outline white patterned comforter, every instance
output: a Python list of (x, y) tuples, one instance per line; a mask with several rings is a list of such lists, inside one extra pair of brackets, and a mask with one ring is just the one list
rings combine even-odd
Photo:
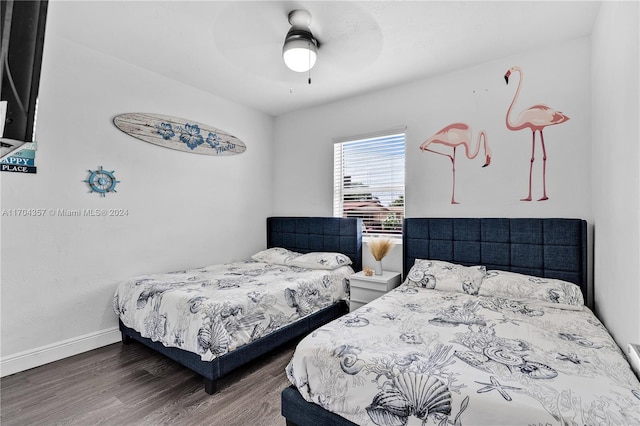
[(354, 272), (350, 266), (343, 266), (333, 270), (318, 270), (250, 261), (244, 261), (164, 274), (147, 275), (129, 279), (121, 283), (115, 293), (113, 303), (115, 311), (124, 325), (137, 331), (145, 337), (169, 347), (177, 347), (200, 355), (203, 361), (208, 361), (253, 341), (312, 313), (348, 297), (348, 276)]
[(544, 303), (530, 303), (492, 296), (481, 296), (409, 286), (405, 283), (395, 290), (365, 306), (314, 331), (299, 344), (287, 369), (287, 375), (305, 399), (360, 425), (513, 425), (640, 425), (640, 385), (620, 350), (598, 319), (585, 307), (580, 310), (551, 308)]

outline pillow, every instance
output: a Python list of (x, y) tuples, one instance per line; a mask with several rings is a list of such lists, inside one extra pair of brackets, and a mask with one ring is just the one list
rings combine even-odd
[(310, 253), (303, 254), (287, 262), (287, 265), (291, 266), (295, 266), (303, 268), (332, 270), (344, 266), (352, 264), (351, 258), (341, 253), (325, 252), (312, 252)]
[(484, 296), (496, 296), (506, 298), (521, 300), (530, 300), (545, 302), (545, 305), (560, 307), (559, 305), (581, 306), (584, 305), (583, 295), (579, 286), (559, 279), (542, 278), (513, 272), (494, 270), (489, 270), (480, 287), (479, 295)]
[(405, 284), (413, 286), (452, 292), (456, 292), (477, 295), (486, 273), (485, 266), (470, 266), (468, 267), (443, 261), (416, 259), (414, 264), (406, 278)]
[(300, 255), (301, 254), (279, 247), (274, 247), (259, 252), (255, 254), (251, 257), (255, 261), (274, 264), (286, 265), (288, 261)]

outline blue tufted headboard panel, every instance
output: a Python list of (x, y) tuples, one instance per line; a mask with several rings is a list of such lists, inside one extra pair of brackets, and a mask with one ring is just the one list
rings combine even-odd
[(354, 218), (312, 217), (268, 217), (267, 222), (267, 247), (283, 247), (300, 253), (317, 252), (338, 252), (347, 255), (353, 262), (352, 267), (357, 272), (362, 269), (362, 220)]
[(550, 278), (560, 279), (574, 283), (581, 287), (586, 302), (587, 300), (587, 222), (580, 219), (550, 218), (405, 218), (403, 230), (403, 269), (405, 277), (413, 265), (416, 258), (442, 260), (465, 265), (485, 265), (487, 269), (497, 269)]

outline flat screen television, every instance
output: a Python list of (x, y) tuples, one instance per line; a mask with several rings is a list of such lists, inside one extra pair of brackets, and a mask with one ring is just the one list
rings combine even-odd
[(48, 3), (47, 1), (2, 0), (0, 8), (1, 18), (1, 27), (0, 75), (2, 83), (0, 90), (0, 101), (4, 101), (0, 111), (5, 113), (3, 130), (2, 138), (27, 142), (34, 141), (34, 134), (37, 102)]

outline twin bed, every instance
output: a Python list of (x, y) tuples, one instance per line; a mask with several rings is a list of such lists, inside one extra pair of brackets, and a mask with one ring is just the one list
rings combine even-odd
[[(282, 392), (282, 413), (289, 425), (401, 425), (422, 424), (453, 425), (640, 424), (640, 385), (614, 340), (587, 306), (587, 222), (576, 219), (519, 219), (405, 218), (403, 238), (404, 284), (354, 312), (348, 313), (348, 275), (361, 269), (362, 248), (361, 221), (354, 219), (324, 218), (268, 218), (267, 223), (267, 248), (247, 261), (135, 278), (119, 285), (113, 304), (119, 316), (123, 341), (138, 340), (204, 376), (206, 392), (213, 393), (217, 379), (237, 367), (290, 340), (304, 335), (285, 371), (292, 385)], [(201, 321), (195, 325), (186, 320), (193, 317)], [(216, 294), (200, 293), (215, 288)]]
[(604, 327), (584, 304), (587, 286), (587, 234), (585, 221), (570, 219), (421, 219), (405, 219), (403, 242), (406, 281), (401, 286), (368, 304), (312, 332), (299, 343), (286, 370), (292, 386), (282, 391), (282, 413), (289, 425), (492, 425), (640, 425), (640, 385), (620, 350)]

